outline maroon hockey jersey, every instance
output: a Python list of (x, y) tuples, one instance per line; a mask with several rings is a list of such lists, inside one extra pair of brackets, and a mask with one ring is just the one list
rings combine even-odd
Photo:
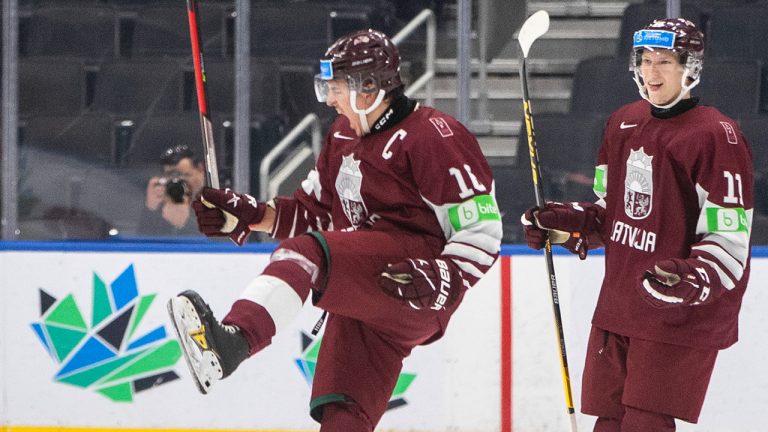
[[(498, 256), (502, 233), (500, 213), (496, 204), (492, 173), (474, 136), (453, 118), (432, 108), (418, 107), (399, 122), (380, 132), (357, 137), (345, 117), (338, 117), (330, 129), (315, 167), (292, 197), (281, 197), (276, 200), (277, 216), (271, 235), (276, 238), (290, 237), (312, 230), (344, 231), (349, 230), (367, 230), (404, 231), (433, 237), (443, 248), (442, 255), (454, 261), (462, 271), (469, 285), (473, 285), (490, 267)], [(359, 245), (374, 249), (377, 245)]]
[[(753, 207), (753, 184), (751, 151), (736, 122), (711, 107), (699, 106), (667, 119), (652, 117), (649, 103), (643, 100), (624, 106), (611, 115), (607, 122), (602, 145), (599, 151), (595, 179), (595, 190), (599, 199), (598, 203), (606, 209), (601, 235), (605, 248), (606, 272), (593, 320), (595, 326), (623, 335), (661, 342), (696, 347), (722, 349), (736, 342), (738, 315), (749, 274), (749, 244)], [(639, 278), (658, 261), (671, 258), (690, 258), (692, 254), (714, 268), (727, 292), (705, 305), (658, 309), (645, 302)]]

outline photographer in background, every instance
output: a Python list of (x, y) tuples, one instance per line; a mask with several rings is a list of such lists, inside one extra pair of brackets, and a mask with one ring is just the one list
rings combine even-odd
[(165, 150), (160, 157), (160, 161), (163, 168), (163, 175), (150, 178), (148, 182), (145, 203), (137, 229), (137, 234), (162, 236), (185, 235), (199, 235), (195, 219), (192, 213), (190, 205), (193, 197), (197, 196), (204, 185), (205, 177), (205, 169), (202, 159), (197, 158), (187, 145), (176, 145)]

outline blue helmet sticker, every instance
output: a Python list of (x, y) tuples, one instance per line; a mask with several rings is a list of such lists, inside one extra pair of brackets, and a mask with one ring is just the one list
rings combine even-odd
[(633, 41), (633, 48), (652, 47), (658, 48), (673, 49), (676, 37), (675, 32), (662, 30), (650, 30), (644, 29), (644, 30), (635, 31)]
[(333, 80), (333, 71), (332, 60), (320, 60), (320, 78), (324, 80)]

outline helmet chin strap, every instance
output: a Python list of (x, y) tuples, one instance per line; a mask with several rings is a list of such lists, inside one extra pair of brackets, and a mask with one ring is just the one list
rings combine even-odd
[(646, 89), (641, 82), (639, 73), (636, 69), (634, 72), (634, 80), (641, 96), (655, 107), (662, 109), (668, 109), (674, 106), (682, 99), (685, 94), (689, 93), (692, 88), (699, 84), (700, 78), (697, 78), (689, 84), (686, 83), (689, 74), (689, 70), (686, 68), (681, 78), (681, 90), (676, 98), (671, 102), (664, 105), (660, 105), (653, 103), (650, 99)]
[(372, 112), (380, 105), (383, 100), (385, 95), (385, 91), (381, 88), (378, 92), (377, 96), (372, 105), (368, 108), (364, 110), (358, 108), (356, 104), (357, 96), (357, 90), (350, 90), (350, 102), (353, 112), (357, 113), (359, 117), (363, 133), (363, 135), (370, 133), (370, 127), (367, 119), (367, 115)]

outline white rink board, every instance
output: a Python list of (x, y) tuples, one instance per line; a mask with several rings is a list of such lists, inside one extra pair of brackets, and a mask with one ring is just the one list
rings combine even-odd
[[(301, 355), (301, 331), (309, 334), (322, 312), (308, 305), (296, 323), (273, 339), (272, 345), (240, 366), (232, 377), (217, 384), (209, 395), (199, 395), (182, 359), (173, 368), (182, 378), (136, 394), (132, 403), (117, 403), (95, 392), (53, 381), (59, 366), (48, 354), (29, 326), (40, 317), (39, 288), (60, 299), (72, 293), (86, 321), (90, 325), (93, 272), (97, 273), (108, 286), (131, 263), (134, 267), (139, 295), (158, 293), (136, 334), (142, 334), (164, 323), (169, 334), (172, 330), (165, 311), (165, 303), (170, 296), (186, 289), (193, 289), (201, 293), (221, 319), (249, 281), (261, 271), (268, 261), (268, 254), (225, 253), (0, 252), (0, 304), (4, 313), (0, 318), (0, 374), (2, 388), (0, 392), (0, 427), (61, 427), (188, 429), (317, 430), (318, 426), (308, 415), (310, 389), (293, 360)], [(498, 283), (485, 282), (467, 300), (463, 310), (455, 316), (450, 337), (424, 348), (417, 348), (404, 364), (403, 372), (415, 373), (416, 377), (404, 396), (408, 404), (388, 412), (380, 427), (395, 430), (493, 430), (499, 422), (499, 408)], [(497, 267), (487, 280), (499, 280)], [(477, 404), (472, 410), (458, 409), (470, 403)]]
[[(560, 369), (559, 358), (551, 301), (544, 260), (541, 256), (513, 256), (513, 430), (517, 432), (558, 432), (570, 430)], [(764, 336), (768, 328), (768, 293), (765, 288), (765, 282), (768, 278), (768, 259), (753, 257), (750, 283), (744, 298), (739, 325), (739, 342), (728, 349), (720, 352), (698, 425), (677, 421), (678, 432), (764, 432), (766, 428), (768, 399), (768, 376), (765, 372), (765, 359), (768, 354), (768, 340)], [(604, 270), (602, 255), (592, 255), (584, 262), (573, 256), (555, 255), (555, 267), (564, 326), (571, 381), (574, 395), (579, 431), (592, 431), (595, 418), (579, 414), (582, 372), (591, 319)]]
[[(109, 284), (130, 264), (134, 265), (139, 295), (158, 294), (136, 333), (141, 334), (162, 324), (171, 333), (164, 306), (170, 296), (187, 288), (199, 291), (220, 318), (250, 280), (262, 270), (269, 256), (265, 253), (79, 252), (0, 251), (0, 429), (19, 427), (97, 428), (251, 430), (318, 430), (318, 425), (308, 417), (309, 388), (294, 362), (301, 354), (300, 332), (309, 333), (321, 313), (308, 305), (296, 323), (274, 339), (273, 345), (243, 364), (233, 377), (218, 384), (207, 397), (197, 393), (182, 359), (173, 368), (182, 378), (135, 395), (133, 403), (116, 403), (95, 392), (53, 381), (58, 367), (29, 326), (40, 319), (39, 288), (59, 298), (71, 293), (89, 323), (93, 272)], [(385, 414), (378, 431), (502, 432), (500, 416), (501, 384), (500, 325), (501, 266), (497, 264), (489, 275), (471, 291), (452, 322), (447, 337), (430, 346), (417, 348), (402, 369), (417, 376), (404, 396), (408, 404)], [(513, 255), (511, 259), (513, 295), (513, 430), (519, 432), (569, 431), (544, 261), (540, 255)], [(768, 353), (768, 343), (762, 335), (768, 327), (768, 295), (761, 285), (768, 277), (768, 258), (753, 258), (752, 281), (745, 297), (740, 324), (740, 343), (720, 354), (699, 425), (679, 424), (679, 432), (755, 432), (765, 430), (768, 374), (763, 373), (762, 360)], [(575, 401), (578, 412), (581, 372), (590, 319), (602, 273), (602, 255), (593, 255), (584, 263), (573, 257), (556, 255), (555, 260)], [(591, 431), (594, 419), (578, 414), (579, 431)]]

